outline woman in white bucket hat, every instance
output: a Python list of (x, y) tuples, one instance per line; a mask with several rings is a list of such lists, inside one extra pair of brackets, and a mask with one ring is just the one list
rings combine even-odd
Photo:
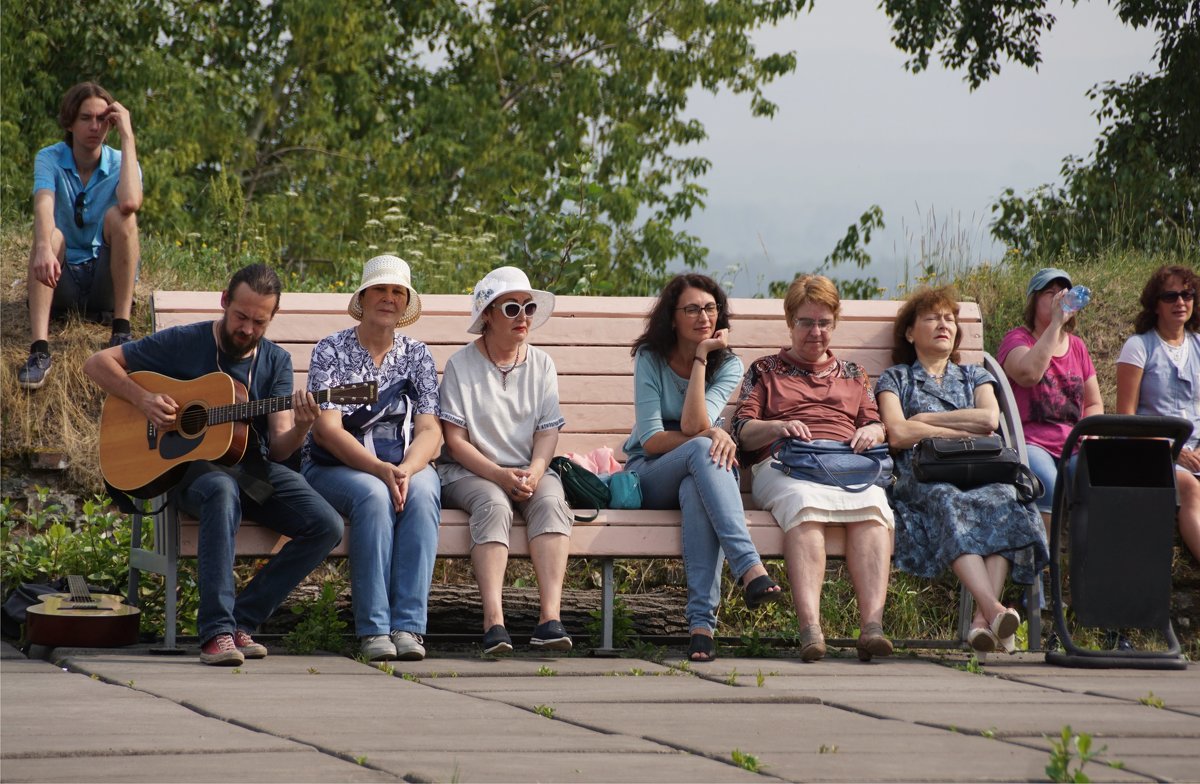
[(558, 475), (546, 469), (556, 450), (558, 433), (565, 423), (560, 410), (556, 368), (548, 354), (528, 344), (529, 333), (546, 322), (554, 307), (554, 294), (532, 288), (525, 273), (515, 267), (499, 267), (475, 284), (470, 332), (481, 336), (454, 354), (446, 363), (440, 400), (445, 446), (439, 465), (446, 505), (469, 512), (472, 541), (471, 556), (483, 604), (484, 653), (493, 654), (512, 652), (512, 641), (505, 627), (501, 596), (515, 506), (526, 520), (530, 555), (537, 577), (541, 609), (538, 623), (529, 644), (539, 650), (569, 650), (573, 644), (560, 620), (562, 585), (566, 569), (572, 518)]
[(322, 411), (302, 451), (302, 471), (307, 480), (334, 507), (349, 518), (349, 549), (355, 630), (363, 653), (369, 660), (422, 660), (429, 591), (437, 548), (440, 513), (440, 480), (430, 462), (436, 457), (441, 438), (438, 416), (438, 383), (435, 363), (426, 345), (396, 331), (416, 321), (421, 312), (420, 295), (412, 288), (409, 264), (394, 255), (380, 255), (365, 263), (361, 282), (346, 310), (359, 324), (320, 340), (313, 351), (308, 378), (309, 390), (372, 381), (378, 382), (379, 400), (374, 406), (321, 404)]

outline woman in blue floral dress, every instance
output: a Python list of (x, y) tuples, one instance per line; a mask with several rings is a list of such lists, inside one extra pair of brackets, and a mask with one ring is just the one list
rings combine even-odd
[(896, 453), (896, 481), (892, 497), (896, 517), (894, 563), (901, 570), (921, 577), (934, 578), (949, 565), (976, 601), (976, 611), (967, 642), (980, 653), (1002, 648), (1013, 650), (1013, 636), (1020, 622), (1018, 612), (1001, 604), (999, 597), (1010, 569), (1014, 583), (1032, 584), (1048, 559), (1044, 528), (1034, 505), (1020, 502), (1013, 486), (995, 483), (964, 491), (949, 483), (917, 482), (912, 469), (913, 448), (922, 438), (988, 435), (998, 427), (999, 415), (994, 378), (980, 366), (957, 364), (960, 335), (957, 319), (959, 309), (953, 290), (945, 287), (916, 291), (896, 317), (893, 365), (880, 376), (876, 389), (879, 410), (888, 431), (890, 445)]

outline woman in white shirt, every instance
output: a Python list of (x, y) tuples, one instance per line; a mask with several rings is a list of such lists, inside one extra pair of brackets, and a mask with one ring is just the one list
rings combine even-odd
[(1135, 321), (1136, 334), (1126, 341), (1118, 358), (1117, 373), (1117, 413), (1181, 417), (1193, 423), (1193, 432), (1179, 455), (1175, 478), (1180, 500), (1178, 523), (1181, 537), (1193, 556), (1200, 560), (1200, 398), (1200, 316), (1195, 307), (1195, 297), (1200, 285), (1200, 277), (1191, 269), (1181, 266), (1163, 266), (1158, 269), (1147, 283), (1140, 298), (1142, 309)]
[(556, 450), (559, 430), (566, 424), (560, 410), (556, 368), (548, 354), (528, 344), (529, 333), (547, 321), (554, 307), (554, 294), (532, 288), (525, 273), (513, 267), (501, 267), (489, 273), (474, 287), (471, 333), (481, 335), (447, 360), (440, 392), (440, 409), (445, 445), (439, 465), (444, 505), (469, 512), (472, 542), (471, 557), (483, 604), (484, 653), (499, 654), (513, 651), (512, 641), (504, 625), (502, 594), (514, 508), (526, 519), (530, 556), (537, 578), (541, 607), (539, 621), (529, 641), (534, 650), (570, 650), (573, 642), (560, 621), (561, 594), (568, 556), (572, 517), (559, 477), (547, 468)]

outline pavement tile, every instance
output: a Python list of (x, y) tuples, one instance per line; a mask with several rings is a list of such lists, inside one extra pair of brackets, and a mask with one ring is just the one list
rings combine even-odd
[(402, 776), (412, 776), (414, 780), (473, 782), (611, 782), (618, 779), (625, 784), (688, 784), (695, 782), (763, 782), (762, 776), (741, 769), (729, 763), (669, 750), (656, 752), (622, 754), (620, 772), (615, 772), (613, 755), (581, 752), (543, 753), (539, 754), (466, 751), (440, 753), (392, 754), (371, 755), (368, 762)]
[(237, 751), (276, 751), (294, 748), (288, 741), (250, 731), (221, 720), (205, 717), (172, 701), (157, 698), (120, 685), (111, 685), (77, 674), (51, 669), (49, 674), (4, 674), (0, 700), (0, 732), (4, 757), (91, 754), (139, 754), (170, 751), (189, 753), (215, 748)]
[(1024, 735), (1058, 734), (1064, 724), (1096, 736), (1190, 737), (1196, 739), (1200, 750), (1200, 718), (1134, 704), (1098, 701), (1056, 704), (1049, 710), (1044, 702), (992, 702), (985, 705), (949, 700), (941, 703), (877, 703), (871, 712), (881, 717), (942, 727), (953, 727), (963, 732), (974, 733), (995, 729), (1005, 736)]
[[(52, 652), (63, 667), (11, 657), (10, 646), (0, 645), (0, 723), (3, 781), (377, 781), (388, 780), (529, 781), (745, 781), (766, 778), (802, 781), (995, 781), (1043, 779), (1051, 742), (1065, 724), (1092, 734), (1108, 751), (1085, 769), (1093, 781), (1200, 781), (1200, 716), (1187, 713), (1199, 700), (1200, 672), (1090, 671), (1053, 668), (1031, 654), (997, 659), (979, 676), (948, 665), (966, 658), (956, 654), (920, 659), (903, 655), (866, 664), (841, 656), (806, 665), (793, 659), (723, 658), (706, 665), (578, 656), (485, 658), (442, 656), (380, 668), (339, 656), (272, 656), (234, 668), (202, 667), (194, 656), (153, 657), (140, 650)], [(757, 756), (764, 768), (758, 777), (730, 764), (734, 748)], [(1167, 702), (1163, 711), (1136, 703), (1150, 691)], [(119, 716), (120, 732), (95, 716)], [(534, 713), (539, 704), (554, 709), (553, 720)], [(1108, 758), (1125, 761), (1126, 771), (1103, 765)], [(64, 722), (81, 731), (63, 733)]]
[(773, 751), (793, 751), (803, 742), (815, 751), (824, 743), (838, 743), (840, 737), (884, 732), (894, 737), (902, 736), (940, 738), (946, 735), (946, 731), (900, 722), (889, 722), (882, 730), (879, 720), (851, 712), (810, 704), (694, 704), (680, 705), (647, 703), (627, 704), (584, 703), (555, 704), (556, 717), (602, 731), (641, 737), (674, 748), (693, 750), (709, 755), (727, 755), (735, 747), (758, 754)]
[(550, 657), (456, 657), (442, 658), (428, 655), (424, 660), (416, 662), (391, 662), (396, 672), (406, 672), (422, 678), (443, 677), (459, 677), (463, 678), (480, 677), (507, 677), (536, 676), (543, 668), (554, 671), (558, 676), (595, 676), (629, 672), (631, 668), (637, 667), (647, 673), (666, 672), (672, 668), (666, 664), (659, 664), (639, 659), (578, 656)]
[(156, 784), (170, 781), (223, 784), (230, 782), (252, 781), (256, 783), (305, 784), (309, 782), (396, 782), (395, 776), (305, 748), (290, 752), (227, 753), (216, 748), (202, 755), (147, 754), (136, 756), (57, 756), (50, 758), (4, 758), (3, 770), (5, 782), (94, 782), (98, 784)]
[[(867, 781), (872, 782), (988, 782), (1043, 781), (1048, 779), (1044, 769), (1048, 759), (1046, 755), (992, 740), (975, 739), (979, 742), (947, 744), (936, 751), (899, 751), (847, 753), (842, 747), (833, 753), (777, 753), (759, 755), (765, 773), (788, 781), (833, 782)], [(1092, 763), (1085, 769), (1095, 782), (1142, 782), (1150, 779), (1132, 773), (1114, 770)]]
[(815, 702), (801, 694), (782, 694), (778, 692), (750, 691), (690, 676), (674, 677), (659, 677), (645, 675), (638, 677), (616, 677), (610, 676), (585, 678), (551, 677), (533, 679), (495, 678), (474, 678), (442, 679), (424, 682), (439, 688), (515, 704), (557, 701), (576, 702), (662, 702), (668, 703), (773, 701)]

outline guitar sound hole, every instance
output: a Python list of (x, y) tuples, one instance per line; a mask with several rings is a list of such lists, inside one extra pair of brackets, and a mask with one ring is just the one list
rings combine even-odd
[(180, 412), (178, 432), (182, 435), (189, 438), (195, 437), (204, 431), (206, 425), (207, 413), (203, 406), (194, 404), (186, 407)]

